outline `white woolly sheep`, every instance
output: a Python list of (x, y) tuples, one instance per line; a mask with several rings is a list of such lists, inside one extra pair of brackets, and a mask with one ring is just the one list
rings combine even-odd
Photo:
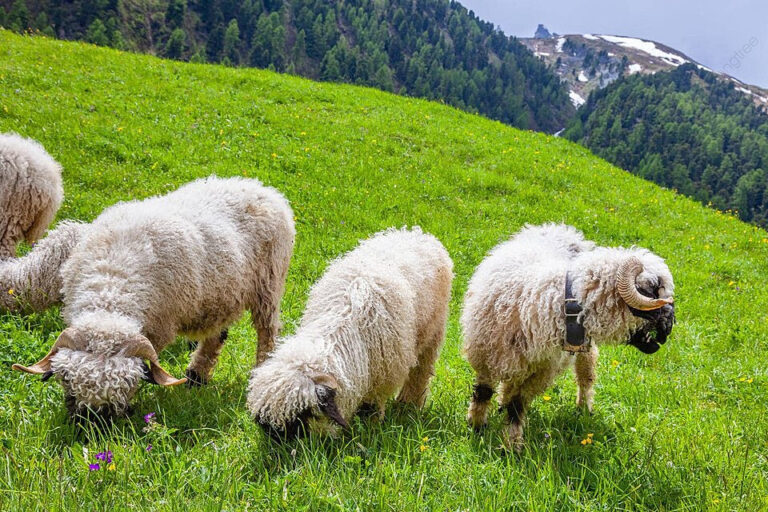
[(61, 223), (36, 245), (30, 253), (21, 258), (0, 260), (0, 310), (13, 312), (30, 311), (41, 311), (61, 301), (62, 296), (61, 292), (62, 284), (60, 269), (69, 256), (71, 251), (83, 236), (89, 225), (75, 222), (66, 221)]
[[(665, 342), (674, 322), (673, 292), (674, 286), (671, 274), (663, 259), (644, 249), (594, 247), (579, 232), (568, 226), (547, 225), (539, 227), (526, 227), (510, 240), (495, 247), (477, 268), (468, 286), (461, 319), (464, 336), (464, 354), (476, 373), (476, 382), (467, 420), (477, 430), (486, 424), (490, 400), (496, 386), (501, 382), (499, 402), (508, 414), (504, 439), (508, 447), (521, 448), (525, 414), (535, 396), (541, 393), (575, 360), (577, 381), (579, 388), (578, 403), (591, 411), (598, 344), (630, 343), (645, 353), (653, 353)], [(573, 294), (583, 308), (578, 318), (591, 345), (590, 351), (573, 355), (563, 350), (566, 328), (565, 307), (566, 274), (571, 277)]]
[(60, 165), (51, 157), (38, 142), (13, 134), (0, 134), (0, 260), (15, 257), (17, 244), (25, 239), (29, 244), (40, 238), (52, 221), (62, 202), (63, 194)]
[(254, 419), (275, 439), (291, 439), (310, 429), (326, 430), (332, 427), (325, 418), (344, 428), (348, 427), (348, 418), (362, 406), (376, 409), (382, 417), (387, 399), (399, 389), (398, 400), (421, 407), (425, 402), (434, 366), (444, 339), (452, 282), (452, 262), (446, 250), (437, 239), (416, 227), (411, 230), (386, 230), (361, 243), (358, 247), (332, 263), (323, 276), (312, 288), (303, 317), (296, 333), (285, 339), (265, 362), (252, 371), (246, 405)]
[(183, 383), (188, 379), (175, 379), (160, 366), (157, 355), (181, 333), (200, 341), (186, 372), (190, 383), (203, 384), (209, 379), (222, 348), (228, 326), (249, 308), (259, 338), (257, 361), (262, 361), (272, 348), (279, 329), (279, 307), (295, 236), (292, 212), (285, 198), (276, 190), (251, 179), (213, 177), (192, 182), (167, 195), (140, 201), (119, 204), (105, 210), (91, 225), (61, 269), (64, 299), (63, 316), (68, 325), (47, 355), (30, 368), (14, 364), (14, 369), (49, 377), (54, 374), (64, 387), (67, 405), (72, 415), (125, 414), (142, 378), (167, 387)]

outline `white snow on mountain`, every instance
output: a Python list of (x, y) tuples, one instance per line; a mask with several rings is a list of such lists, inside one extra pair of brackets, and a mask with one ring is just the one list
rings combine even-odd
[(680, 56), (661, 50), (652, 42), (630, 37), (613, 36), (607, 35), (600, 35), (599, 37), (609, 42), (622, 46), (639, 50), (644, 52), (654, 57), (660, 58), (673, 65), (681, 65), (689, 61)]
[(562, 53), (563, 46), (566, 41), (566, 39), (565, 37), (561, 37), (557, 40), (556, 47), (556, 52), (560, 53), (561, 51)]
[(578, 79), (579, 82), (588, 82), (589, 79), (588, 78), (584, 73), (583, 71), (580, 71), (577, 79)]
[(569, 93), (570, 99), (573, 105), (578, 108), (579, 107), (585, 103), (585, 100), (579, 94), (572, 90), (570, 90)]
[(598, 40), (598, 37), (595, 36), (591, 34), (583, 34), (583, 36), (585, 39), (594, 40)]
[(634, 63), (628, 67), (629, 74), (633, 74), (642, 71), (642, 67), (640, 64)]

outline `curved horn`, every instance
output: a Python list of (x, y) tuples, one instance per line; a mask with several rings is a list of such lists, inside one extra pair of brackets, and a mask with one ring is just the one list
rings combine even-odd
[(32, 374), (48, 374), (51, 370), (51, 365), (50, 360), (60, 349), (64, 348), (74, 350), (80, 349), (73, 336), (73, 332), (72, 328), (66, 328), (58, 337), (48, 354), (42, 359), (33, 365), (28, 367), (18, 364), (13, 364), (11, 369)]
[(150, 341), (145, 336), (138, 336), (123, 343), (118, 349), (117, 354), (126, 357), (136, 357), (150, 362), (150, 374), (155, 383), (166, 387), (179, 385), (187, 382), (187, 378), (177, 379), (171, 375), (160, 365), (157, 353)]
[(622, 299), (631, 307), (643, 311), (649, 311), (659, 309), (668, 304), (672, 303), (673, 299), (656, 299), (647, 297), (639, 293), (635, 285), (635, 281), (637, 277), (643, 270), (643, 265), (637, 257), (633, 256), (625, 261), (619, 268), (617, 282), (617, 290)]

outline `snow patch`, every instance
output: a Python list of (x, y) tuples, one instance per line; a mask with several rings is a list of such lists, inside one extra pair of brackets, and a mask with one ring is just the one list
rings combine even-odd
[(642, 71), (642, 67), (640, 64), (634, 63), (630, 65), (629, 65), (628, 69), (630, 74), (634, 74), (639, 72)]
[(535, 55), (539, 57), (548, 56), (552, 55), (550, 53), (542, 52), (535, 52)]
[(749, 90), (745, 88), (736, 86), (736, 90), (737, 90), (743, 93), (751, 96), (753, 94), (752, 91)]
[(579, 107), (585, 103), (585, 102), (584, 98), (579, 95), (579, 94), (572, 90), (570, 90), (569, 93), (570, 99), (573, 105), (578, 108)]
[(584, 73), (583, 71), (580, 71), (578, 76), (577, 78), (579, 82), (588, 82), (588, 78)]
[(592, 40), (598, 40), (599, 38), (591, 34), (583, 34), (583, 36), (585, 39)]
[(557, 41), (555, 50), (559, 53), (562, 52), (563, 46), (566, 40), (566, 38), (564, 37), (560, 37)]
[(688, 62), (687, 60), (677, 55), (661, 50), (652, 42), (634, 38), (618, 36), (602, 35), (599, 37), (606, 41), (617, 44), (621, 46), (634, 49), (639, 50), (651, 56), (659, 58), (670, 64), (677, 66)]

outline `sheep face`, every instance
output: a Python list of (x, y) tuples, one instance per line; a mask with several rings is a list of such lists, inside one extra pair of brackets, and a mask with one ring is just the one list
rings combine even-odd
[(311, 430), (327, 426), (329, 421), (347, 429), (348, 425), (336, 404), (337, 382), (331, 375), (314, 373), (310, 376), (300, 369), (290, 367), (270, 359), (254, 370), (249, 384), (248, 407), (255, 422), (260, 425), (268, 436), (278, 442), (293, 440), (304, 436)]
[(634, 317), (643, 322), (632, 333), (627, 343), (635, 347), (645, 354), (652, 354), (659, 350), (660, 346), (665, 343), (672, 330), (675, 320), (675, 309), (672, 301), (674, 290), (674, 285), (670, 271), (662, 259), (651, 253), (644, 251), (640, 256), (643, 270), (637, 276), (635, 280), (635, 287), (641, 296), (649, 299), (670, 301), (661, 307), (649, 310), (628, 305), (629, 310)]
[(140, 382), (145, 376), (144, 363), (138, 357), (124, 357), (120, 356), (106, 357), (79, 350), (61, 349), (51, 359), (51, 370), (64, 389), (65, 401), (70, 416), (94, 419), (94, 417), (106, 418), (125, 415), (130, 411), (129, 405), (138, 388)]

